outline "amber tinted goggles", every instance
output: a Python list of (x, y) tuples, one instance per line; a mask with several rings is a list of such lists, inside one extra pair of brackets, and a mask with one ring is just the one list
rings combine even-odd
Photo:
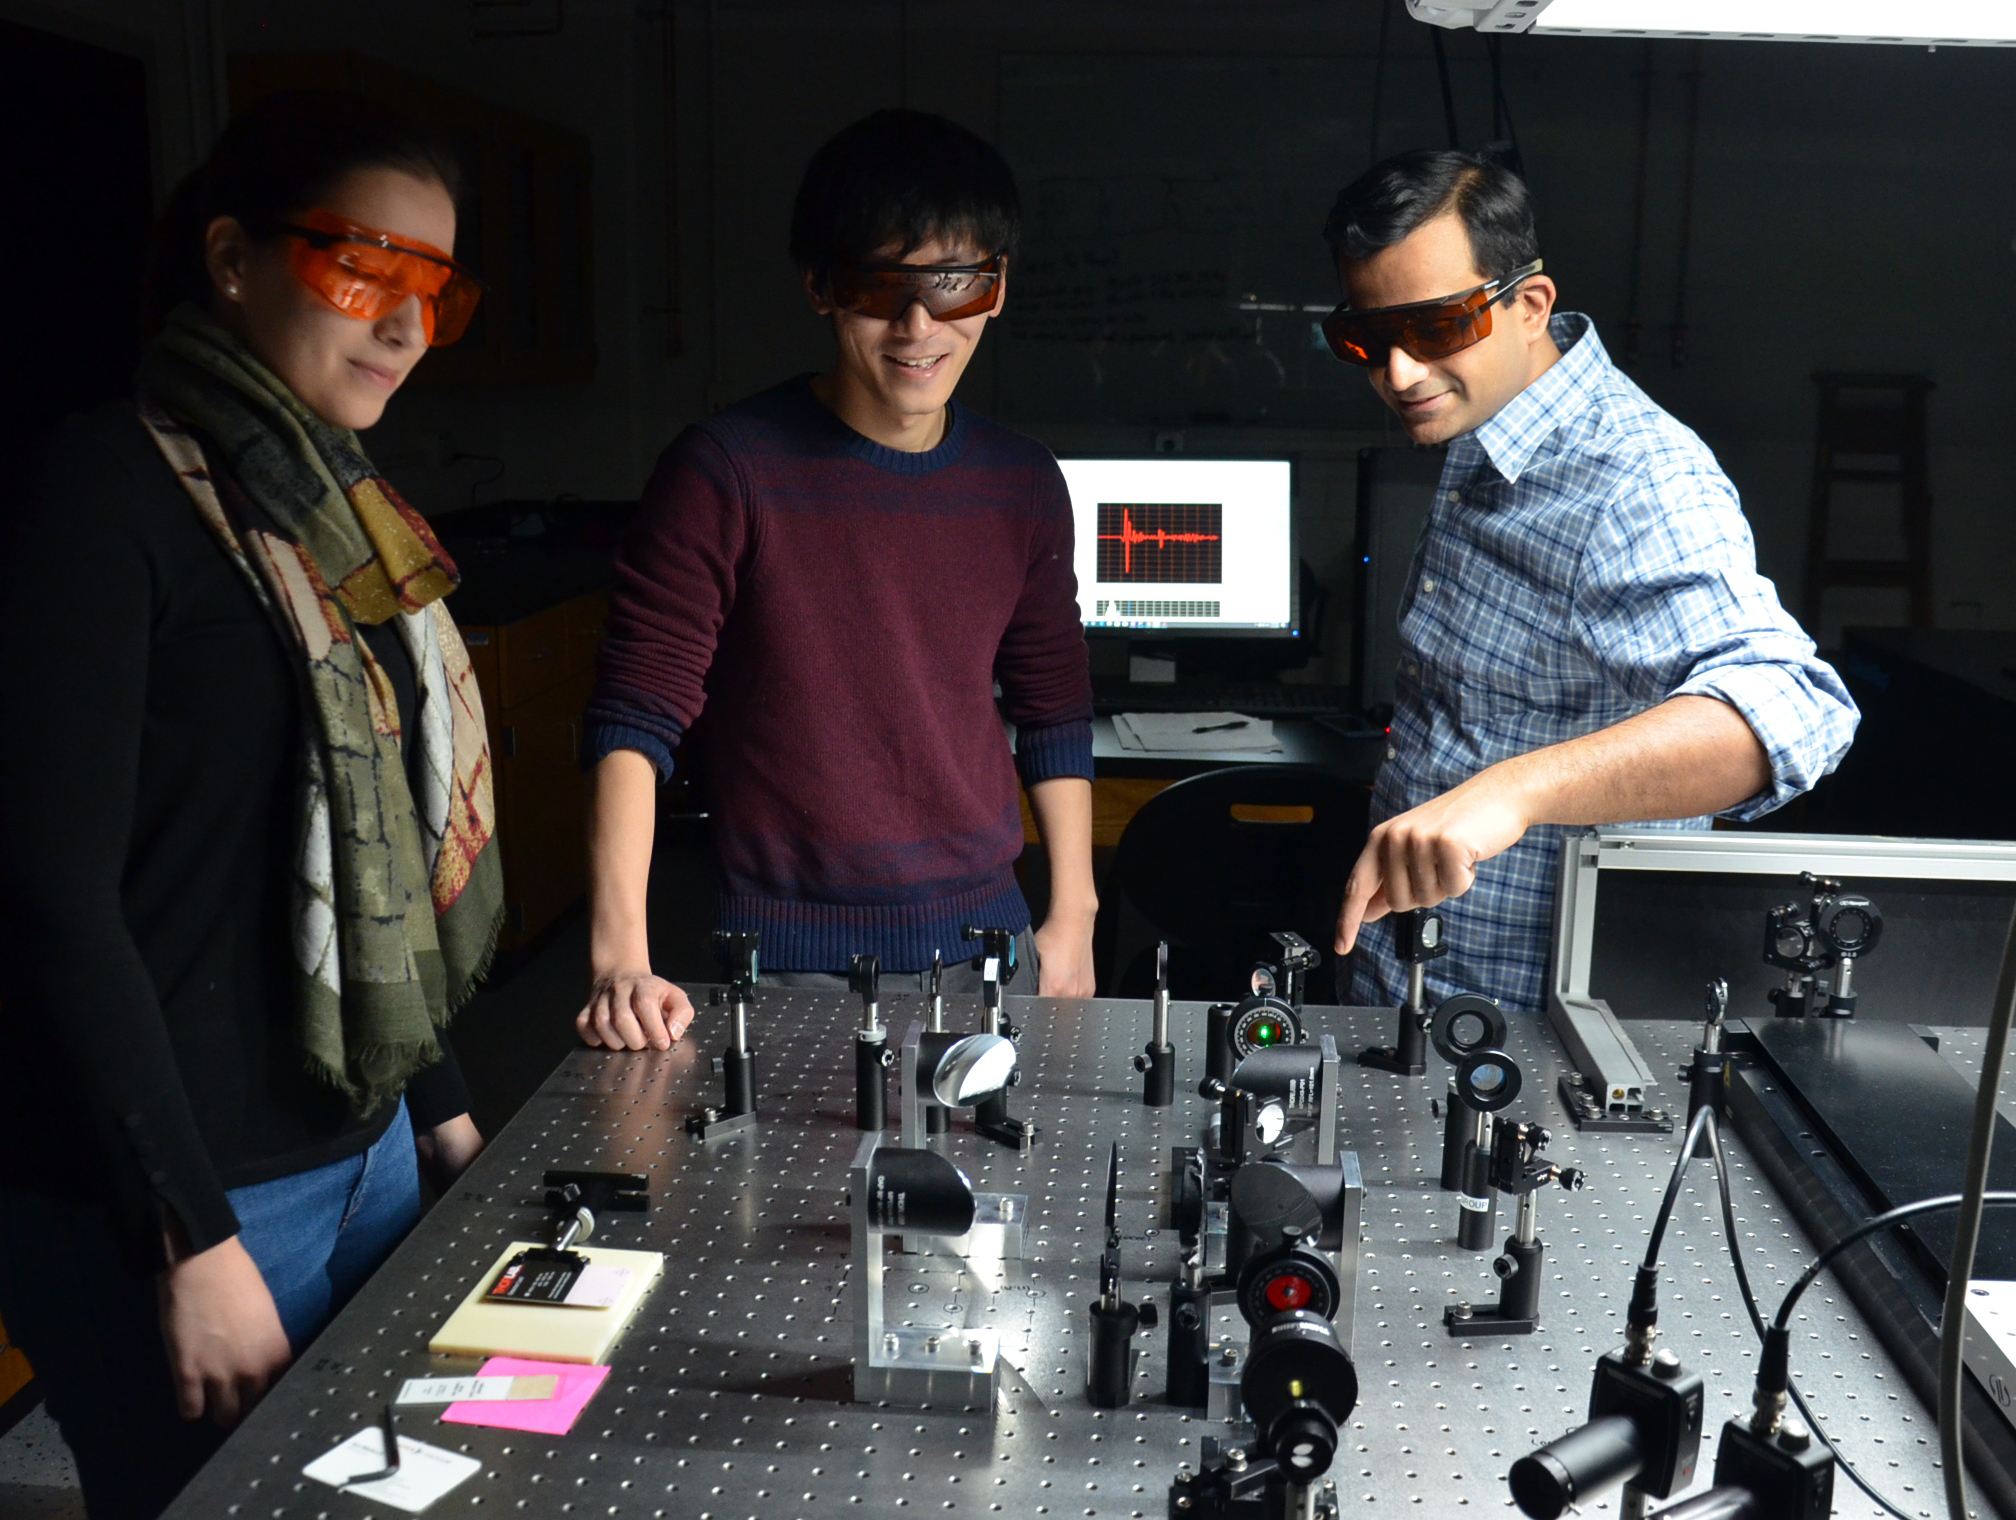
[(420, 299), (423, 328), (430, 347), (451, 344), (463, 336), (483, 290), (482, 282), (438, 248), (351, 222), (325, 210), (315, 208), (279, 229), (291, 239), (290, 268), (297, 279), (344, 315), (371, 322), (393, 312), (410, 297)]
[(999, 306), (1005, 261), (998, 256), (983, 263), (955, 265), (876, 265), (834, 270), (827, 277), (828, 299), (839, 309), (885, 321), (896, 321), (915, 303), (921, 302), (934, 321), (950, 321), (991, 313)]
[(1536, 260), (1497, 279), (1452, 296), (1430, 301), (1359, 311), (1341, 303), (1321, 322), (1322, 332), (1334, 355), (1346, 362), (1373, 368), (1384, 367), (1396, 347), (1421, 362), (1448, 357), (1480, 342), (1492, 332), (1492, 308), (1521, 282), (1543, 271), (1543, 261)]

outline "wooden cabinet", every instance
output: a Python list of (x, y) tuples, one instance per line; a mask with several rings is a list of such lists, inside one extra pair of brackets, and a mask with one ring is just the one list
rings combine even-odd
[(594, 681), (594, 658), (608, 613), (608, 594), (595, 591), (507, 623), (463, 628), (486, 712), (494, 769), (498, 835), (504, 868), (506, 917), (499, 949), (510, 950), (529, 942), (583, 896), (585, 889), (586, 779), (580, 768), (581, 719)]
[(4, 1325), (0, 1323), (0, 1409), (4, 1406), (32, 1382), (32, 1373), (26, 1358), (19, 1348), (10, 1344)]

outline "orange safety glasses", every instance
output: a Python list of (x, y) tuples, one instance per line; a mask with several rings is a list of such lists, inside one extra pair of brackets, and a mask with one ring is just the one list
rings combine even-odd
[(833, 270), (826, 279), (829, 300), (840, 309), (884, 321), (897, 321), (912, 304), (921, 301), (934, 321), (951, 321), (993, 312), (999, 304), (1005, 262), (999, 256), (978, 264), (946, 265), (873, 265)]
[(356, 224), (320, 208), (305, 212), (296, 223), (283, 223), (280, 230), (293, 240), (289, 265), (297, 280), (346, 316), (372, 322), (397, 309), (407, 298), (419, 297), (425, 336), (430, 347), (451, 344), (463, 336), (483, 290), (482, 282), (436, 247)]
[(1492, 306), (1522, 282), (1543, 270), (1543, 261), (1536, 260), (1497, 279), (1445, 298), (1361, 311), (1340, 303), (1320, 324), (1326, 342), (1339, 360), (1370, 368), (1384, 367), (1396, 346), (1420, 362), (1444, 358), (1477, 344), (1492, 332)]

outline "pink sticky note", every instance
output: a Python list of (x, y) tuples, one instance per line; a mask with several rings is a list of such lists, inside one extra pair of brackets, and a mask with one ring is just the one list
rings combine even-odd
[(441, 1417), (445, 1421), (556, 1435), (566, 1435), (611, 1370), (608, 1366), (586, 1366), (507, 1357), (492, 1357), (483, 1364), (479, 1376), (533, 1376), (556, 1375), (559, 1379), (554, 1398), (543, 1400), (463, 1401), (450, 1405)]

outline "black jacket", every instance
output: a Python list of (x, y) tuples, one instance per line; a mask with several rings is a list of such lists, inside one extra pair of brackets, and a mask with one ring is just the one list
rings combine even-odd
[[(278, 630), (208, 529), (128, 404), (66, 421), (25, 490), (0, 513), (0, 1180), (61, 1196), (95, 1196), (111, 1205), (137, 1264), (159, 1265), (163, 1211), (173, 1211), (192, 1249), (205, 1250), (238, 1230), (225, 1190), (312, 1168), (361, 1152), (384, 1132), (390, 1109), (359, 1122), (341, 1097), (309, 1074), (294, 1035), (289, 884), (295, 862), (303, 684)], [(416, 1127), (432, 1127), (469, 1107), (451, 1052), (408, 1087)], [(390, 628), (366, 632), (397, 688), (410, 733), (414, 672)]]

